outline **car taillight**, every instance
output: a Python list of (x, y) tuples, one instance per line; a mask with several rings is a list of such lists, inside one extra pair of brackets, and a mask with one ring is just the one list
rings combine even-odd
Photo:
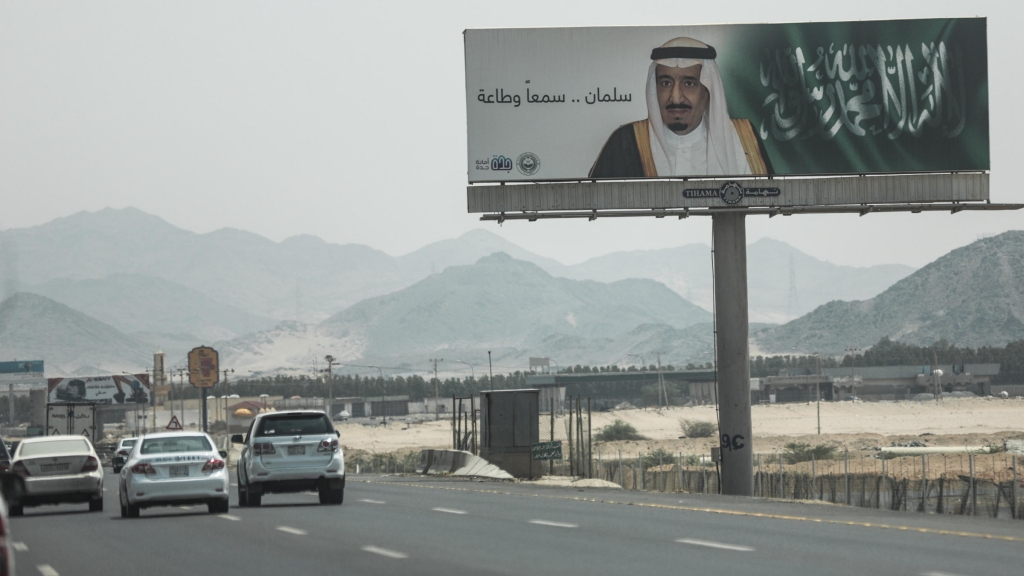
[(255, 456), (272, 454), (276, 454), (275, 446), (271, 443), (268, 442), (264, 443), (253, 443), (253, 453)]
[(152, 474), (156, 474), (155, 469), (148, 463), (140, 463), (132, 466), (131, 469), (132, 473), (137, 474), (144, 474), (148, 475)]
[(93, 456), (89, 456), (83, 465), (81, 472), (89, 472), (96, 471), (99, 467), (99, 463), (97, 459)]
[(128, 451), (126, 450), (119, 450), (117, 453), (118, 455), (127, 457), (128, 453)]
[(338, 451), (339, 444), (337, 439), (325, 439), (320, 442), (317, 451), (320, 452), (334, 452)]
[(16, 473), (23, 477), (27, 477), (31, 475), (30, 474), (23, 462), (19, 461), (13, 465), (12, 470)]
[(210, 473), (217, 470), (221, 470), (225, 468), (225, 463), (223, 460), (215, 458), (210, 458), (205, 464), (201, 471), (204, 473)]

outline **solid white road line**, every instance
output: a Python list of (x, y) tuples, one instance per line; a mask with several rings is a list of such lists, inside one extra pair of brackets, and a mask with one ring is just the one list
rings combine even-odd
[(751, 552), (755, 551), (755, 549), (751, 547), (701, 540), (688, 539), (677, 539), (676, 542), (698, 546), (701, 546), (734, 551)]
[(462, 515), (466, 514), (467, 511), (436, 507), (431, 510), (444, 513)]
[(219, 517), (227, 520), (236, 521), (240, 521), (240, 518), (236, 516), (229, 514), (220, 514)]
[(286, 526), (278, 526), (277, 530), (287, 533), (300, 536), (309, 534), (304, 530), (299, 529)]
[(578, 528), (577, 524), (557, 522), (542, 520), (538, 520), (530, 520), (529, 523), (534, 524), (548, 526), (566, 528)]
[(375, 546), (368, 545), (361, 548), (363, 551), (376, 554), (390, 558), (397, 559), (403, 559), (408, 558), (408, 555), (404, 553)]
[(59, 573), (49, 565), (38, 565), (37, 568), (42, 576), (59, 576)]
[(13, 542), (12, 547), (18, 552), (27, 552), (29, 549), (25, 543), (21, 542)]
[(386, 502), (384, 501), (375, 500), (371, 499), (360, 499), (359, 501), (361, 502), (373, 504), (386, 504)]

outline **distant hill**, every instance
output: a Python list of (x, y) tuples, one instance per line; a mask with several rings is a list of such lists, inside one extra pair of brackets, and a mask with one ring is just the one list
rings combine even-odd
[[(659, 281), (690, 301), (710, 311), (712, 298), (711, 257), (709, 245), (695, 244), (670, 249), (613, 253), (569, 266), (527, 251), (485, 229), (471, 230), (458, 237), (432, 243), (398, 258), (360, 244), (331, 244), (309, 234), (276, 242), (252, 233), (228, 228), (200, 235), (176, 227), (157, 217), (133, 208), (105, 209), (94, 212), (82, 212), (35, 227), (0, 231), (0, 278), (4, 286), (36, 286), (54, 281), (100, 279), (118, 275), (139, 275), (166, 280), (199, 292), (214, 302), (227, 303), (256, 317), (316, 323), (364, 299), (391, 293), (453, 266), (469, 265), (490, 254), (503, 251), (518, 260), (532, 262), (553, 276), (609, 283), (624, 279), (641, 278)], [(861, 268), (839, 266), (813, 258), (782, 242), (764, 239), (748, 246), (751, 321), (782, 323), (830, 301), (871, 298), (914, 270), (908, 266), (892, 265)], [(790, 299), (790, 261), (796, 286), (796, 299)]]
[(0, 349), (5, 360), (20, 359), (44, 359), (47, 376), (64, 375), (116, 374), (125, 371), (134, 372), (151, 366), (155, 349), (124, 334), (110, 326), (48, 298), (34, 294), (18, 293), (0, 302)]
[(942, 338), (959, 346), (1001, 346), (1024, 337), (1024, 231), (1013, 231), (980, 240), (948, 253), (871, 299), (851, 302), (831, 302), (798, 319), (777, 328), (765, 330), (756, 335), (757, 346), (766, 352), (813, 351), (840, 353), (848, 346), (864, 347), (872, 345), (884, 336), (910, 344), (929, 345)]
[(532, 263), (515, 260), (502, 252), (483, 258), (473, 265), (451, 267), (400, 291), (361, 302), (324, 321), (319, 327), (337, 336), (360, 335), (367, 341), (365, 353), (370, 355), (437, 351), (444, 348), (514, 346), (555, 333), (583, 335), (594, 338), (618, 335), (646, 322), (662, 322), (679, 328), (710, 320), (708, 312), (688, 302), (661, 284), (648, 280), (625, 280), (609, 284), (555, 278)]
[[(914, 271), (912, 267), (901, 265), (881, 265), (862, 268), (836, 265), (810, 256), (782, 242), (764, 238), (747, 247), (748, 295), (751, 321), (781, 323), (798, 317), (829, 301), (840, 299), (861, 299), (873, 297)], [(695, 304), (711, 311), (713, 288), (710, 245), (691, 244), (676, 248), (612, 253), (569, 267), (564, 275), (573, 278), (610, 282), (625, 278), (648, 278), (661, 282)], [(795, 282), (795, 299), (791, 299), (791, 277)]]
[(100, 318), (120, 331), (146, 340), (148, 336), (159, 339), (159, 334), (173, 335), (177, 338), (191, 337), (196, 344), (227, 339), (274, 326), (276, 322), (268, 318), (250, 314), (232, 305), (216, 301), (199, 291), (165, 279), (139, 274), (117, 274), (98, 279), (56, 279), (31, 287), (28, 291), (48, 297), (95, 318)]

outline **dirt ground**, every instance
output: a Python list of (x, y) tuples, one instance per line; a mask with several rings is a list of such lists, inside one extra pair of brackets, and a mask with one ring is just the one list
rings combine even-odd
[[(979, 398), (975, 399), (949, 399), (939, 402), (821, 402), (821, 436), (817, 434), (817, 404), (791, 404), (757, 405), (752, 408), (755, 452), (769, 453), (780, 451), (787, 442), (798, 441), (812, 444), (835, 443), (844, 449), (859, 450), (916, 440), (931, 446), (985, 445), (1024, 436), (1024, 400)], [(714, 406), (646, 410), (638, 409), (594, 412), (592, 426), (595, 435), (602, 427), (620, 419), (632, 425), (649, 440), (633, 442), (616, 442), (595, 446), (594, 450), (644, 452), (661, 447), (674, 452), (695, 453), (708, 451), (717, 439), (682, 439), (681, 420), (716, 421)], [(349, 423), (339, 424), (343, 444), (355, 448), (378, 452), (417, 448), (448, 448), (451, 443), (451, 423), (447, 420), (410, 425), (396, 417), (386, 428)]]

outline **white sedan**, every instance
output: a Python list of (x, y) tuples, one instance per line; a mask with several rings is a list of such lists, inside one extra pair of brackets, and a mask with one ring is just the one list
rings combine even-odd
[(122, 518), (138, 518), (141, 508), (172, 505), (207, 504), (209, 513), (226, 513), (228, 509), (229, 484), (225, 461), (226, 453), (216, 451), (212, 440), (207, 434), (192, 432), (170, 432), (142, 436), (135, 444), (120, 474), (119, 497)]
[(79, 436), (47, 436), (23, 439), (12, 458), (11, 470), (24, 479), (25, 493), (20, 502), (9, 507), (11, 516), (22, 516), (24, 506), (70, 502), (89, 502), (89, 511), (103, 511), (103, 471), (94, 448), (87, 438)]

